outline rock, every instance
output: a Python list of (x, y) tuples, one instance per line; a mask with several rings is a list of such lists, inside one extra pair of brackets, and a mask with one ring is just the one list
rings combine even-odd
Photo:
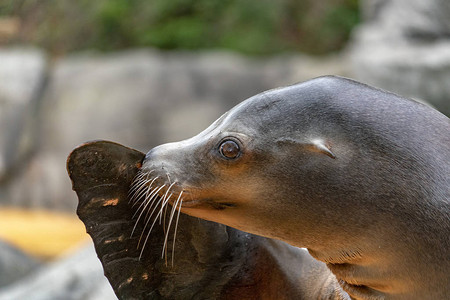
[(13, 48), (13, 49), (0, 49), (0, 182), (5, 179), (9, 174), (19, 163), (23, 163), (27, 159), (27, 155), (32, 150), (34, 141), (33, 136), (35, 109), (45, 82), (46, 66), (46, 56), (40, 51), (36, 49), (29, 49)]
[(363, 14), (366, 21), (355, 31), (350, 49), (354, 73), (357, 79), (382, 88), (410, 97), (426, 100), (442, 112), (450, 116), (450, 52), (450, 2), (446, 0), (431, 0), (427, 1), (417, 0), (370, 0), (362, 1)]
[(10, 286), (1, 289), (0, 294), (0, 300), (20, 299), (47, 300), (106, 300), (117, 299), (112, 289), (103, 274), (100, 262), (98, 260), (93, 245), (89, 244), (78, 252), (42, 267)]
[(37, 261), (11, 245), (1, 240), (0, 241), (0, 289), (14, 282), (18, 281), (31, 271), (35, 269), (39, 265)]
[(388, 40), (399, 43), (398, 38), (402, 40), (417, 41), (427, 41), (439, 39), (448, 39), (450, 36), (450, 21), (448, 17), (450, 10), (450, 3), (446, 0), (431, 0), (427, 1), (417, 0), (365, 0), (361, 2), (361, 8), (364, 19), (362, 27), (364, 32), (360, 38), (367, 40)]

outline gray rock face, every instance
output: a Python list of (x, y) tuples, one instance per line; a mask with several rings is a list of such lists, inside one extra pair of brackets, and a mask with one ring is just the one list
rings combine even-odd
[(0, 300), (27, 300), (29, 299), (38, 300), (110, 300), (117, 299), (107, 280), (103, 275), (103, 271), (92, 244), (72, 255), (40, 268), (14, 284), (0, 290)]
[(27, 155), (33, 146), (33, 132), (32, 116), (41, 92), (45, 80), (46, 62), (46, 57), (41, 51), (34, 49), (2, 49), (0, 52), (0, 129), (0, 181), (5, 180), (5, 178), (16, 164), (20, 161), (26, 160)]
[(446, 0), (429, 0), (425, 1), (419, 0), (367, 0), (361, 2), (362, 13), (365, 20), (363, 27), (365, 31), (361, 38), (369, 40), (372, 39), (390, 39), (398, 42), (398, 38), (405, 40), (415, 41), (425, 40), (446, 39), (450, 38), (450, 21), (448, 17), (450, 12), (450, 3)]
[[(79, 54), (56, 61), (49, 71), (49, 79), (35, 114), (31, 114), (32, 133), (37, 143), (33, 143), (32, 156), (27, 163), (10, 169), (18, 171), (7, 184), (0, 183), (0, 201), (22, 206), (58, 208), (75, 211), (76, 199), (66, 175), (65, 160), (72, 149), (79, 144), (89, 140), (108, 139), (134, 147), (145, 152), (152, 147), (162, 143), (187, 138), (201, 131), (222, 114), (239, 102), (261, 91), (330, 73), (346, 75), (339, 57), (317, 60), (306, 57), (288, 57), (258, 60), (228, 53), (217, 52), (209, 53), (171, 52), (167, 53), (150, 50), (136, 50), (106, 55)], [(0, 132), (14, 136), (10, 128), (0, 127)]]
[(410, 97), (422, 99), (430, 103), (444, 113), (450, 116), (450, 57), (450, 2), (446, 0), (430, 0), (426, 1), (418, 0), (367, 0), (361, 2), (366, 21), (355, 31), (351, 54), (353, 69), (357, 79), (382, 88)]
[(20, 280), (27, 274), (38, 266), (38, 262), (33, 259), (22, 252), (18, 249), (1, 240), (0, 241), (0, 290), (4, 287), (15, 282)]

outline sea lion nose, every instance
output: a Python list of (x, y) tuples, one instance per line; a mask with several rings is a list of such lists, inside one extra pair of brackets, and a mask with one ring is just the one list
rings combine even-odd
[(145, 157), (145, 161), (151, 160), (154, 161), (158, 161), (162, 159), (169, 158), (173, 153), (173, 148), (174, 148), (172, 144), (177, 144), (175, 143), (167, 143), (169, 144), (164, 144), (157, 146), (153, 148), (147, 153)]
[(163, 160), (171, 161), (176, 160), (180, 160), (182, 161), (185, 156), (187, 151), (191, 151), (194, 146), (195, 148), (195, 142), (193, 139), (183, 140), (184, 141), (174, 142), (168, 143), (157, 146), (152, 149), (146, 154), (145, 161), (150, 160), (154, 161)]
[(166, 169), (168, 168), (173, 169), (177, 167), (179, 163), (183, 161), (183, 157), (180, 157), (181, 153), (180, 148), (181, 146), (179, 141), (174, 143), (169, 143), (157, 146), (149, 151), (146, 155), (144, 161), (144, 167), (155, 169)]

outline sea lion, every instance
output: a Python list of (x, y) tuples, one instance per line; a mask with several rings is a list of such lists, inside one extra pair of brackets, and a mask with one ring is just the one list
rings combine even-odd
[[(139, 151), (108, 141), (94, 141), (82, 145), (73, 150), (67, 161), (67, 169), (79, 199), (77, 214), (84, 223), (93, 240), (96, 251), (104, 269), (105, 274), (119, 299), (225, 299), (229, 300), (262, 299), (322, 299), (322, 295), (330, 296), (330, 290), (322, 290), (323, 282), (328, 280), (330, 273), (324, 264), (313, 259), (305, 250), (294, 247), (282, 242), (246, 233), (220, 224), (197, 219), (184, 214), (180, 215), (174, 252), (168, 251), (169, 261), (161, 258), (161, 252), (165, 239), (165, 232), (158, 227), (151, 233), (144, 249), (142, 245), (141, 233), (147, 234), (142, 222), (136, 222), (135, 211), (129, 200), (128, 191), (145, 155)], [(172, 233), (168, 244), (172, 244)]]
[(345, 78), (326, 76), (290, 86), (264, 92), (246, 100), (232, 109), (195, 137), (179, 142), (161, 145), (149, 151), (144, 160), (137, 185), (144, 186), (161, 200), (189, 215), (216, 222), (250, 233), (284, 241), (296, 247), (305, 247), (314, 258), (325, 263), (334, 275), (323, 284), (336, 286), (341, 298), (366, 299), (450, 299), (450, 121), (446, 116), (426, 106), (390, 93)]

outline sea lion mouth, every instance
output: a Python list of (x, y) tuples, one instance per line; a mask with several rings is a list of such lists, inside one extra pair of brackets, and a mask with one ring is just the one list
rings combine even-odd
[[(238, 206), (234, 203), (230, 202), (221, 202), (211, 198), (190, 198), (189, 196), (189, 192), (185, 191), (184, 193), (183, 202), (182, 208), (206, 208), (218, 210), (223, 210), (227, 208), (232, 208)], [(173, 206), (177, 197), (173, 197), (168, 201), (169, 205)], [(162, 197), (163, 193), (162, 193), (158, 196)]]
[(232, 208), (238, 206), (234, 203), (228, 202), (219, 202), (215, 200), (208, 198), (204, 199), (192, 200), (188, 200), (184, 201), (183, 206), (185, 208), (198, 208), (203, 207), (212, 208), (218, 210), (223, 210), (227, 208)]
[(163, 254), (167, 247), (168, 235), (172, 224), (175, 223), (174, 236), (173, 240), (175, 241), (179, 218), (182, 208), (206, 208), (220, 210), (235, 206), (235, 204), (227, 202), (218, 202), (209, 198), (196, 198), (191, 191), (185, 189), (176, 181), (169, 184), (171, 178), (167, 176), (168, 181), (161, 180), (159, 176), (154, 177), (150, 177), (150, 173), (144, 172), (140, 170), (130, 186), (128, 197), (129, 203), (134, 213), (132, 217), (136, 222), (131, 234), (133, 235), (137, 227), (138, 223), (142, 223), (143, 229), (139, 241), (143, 240), (142, 248), (140, 256), (142, 255), (149, 236), (159, 219), (159, 224), (164, 226), (165, 236), (163, 247)]

